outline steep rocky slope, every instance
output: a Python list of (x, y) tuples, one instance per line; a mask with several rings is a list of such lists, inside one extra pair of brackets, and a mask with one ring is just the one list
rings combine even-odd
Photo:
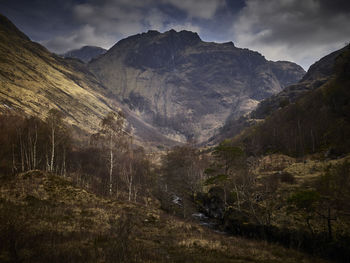
[(93, 59), (94, 59), (106, 53), (107, 50), (100, 47), (92, 46), (84, 46), (78, 49), (72, 50), (71, 50), (61, 55), (66, 58), (76, 58), (86, 63), (87, 63)]
[(96, 132), (100, 127), (100, 121), (109, 111), (121, 109), (126, 113), (128, 123), (132, 126), (132, 130), (138, 141), (145, 146), (162, 145), (171, 145), (175, 143), (164, 136), (128, 109), (115, 100), (109, 99), (109, 92), (86, 67), (83, 63), (75, 59), (65, 59), (51, 53), (39, 44), (33, 42), (21, 32), (5, 17), (0, 15), (0, 112), (14, 112), (37, 116), (43, 119), (50, 108), (56, 108), (65, 114), (67, 122), (73, 126), (88, 133)]
[[(340, 157), (350, 152), (350, 139), (349, 141), (350, 130), (350, 44), (340, 51), (329, 67), (332, 73), (320, 87), (312, 89), (302, 94), (296, 98), (294, 102), (280, 106), (277, 110), (272, 111), (261, 123), (247, 130), (237, 137), (236, 140), (241, 140), (248, 150), (258, 154), (270, 152), (280, 152), (294, 156), (304, 156), (308, 154), (320, 153), (324, 156), (329, 158)], [(320, 60), (313, 68), (317, 67), (325, 60)], [(310, 79), (314, 74), (310, 74)]]
[(30, 115), (37, 115), (43, 117), (50, 108), (55, 108), (59, 109), (67, 115), (67, 120), (70, 124), (75, 125), (89, 132), (96, 130), (99, 124), (100, 118), (112, 109), (101, 94), (104, 87), (98, 83), (94, 76), (90, 73), (78, 62), (73, 62), (67, 61), (54, 55), (38, 44), (33, 42), (21, 32), (4, 16), (0, 16), (0, 109), (6, 110), (10, 109), (24, 112)]
[(235, 47), (232, 42), (222, 44), (203, 42), (196, 33), (185, 31), (178, 32), (171, 30), (164, 33), (153, 31), (129, 37), (120, 41), (105, 54), (89, 63), (89, 67), (114, 96), (120, 98), (131, 110), (139, 115), (144, 121), (160, 128), (161, 132), (171, 138), (181, 141), (192, 139), (203, 141), (209, 138), (217, 128), (222, 126), (228, 116), (232, 113), (237, 117), (253, 109), (259, 101), (281, 91), (285, 86), (298, 81), (304, 74), (304, 70), (296, 64), (288, 62), (274, 62), (268, 61), (259, 53)]
[(260, 121), (276, 111), (292, 103), (294, 103), (303, 96), (325, 85), (334, 78), (337, 73), (336, 68), (336, 62), (338, 58), (346, 53), (350, 46), (346, 46), (346, 47), (331, 53), (313, 64), (303, 78), (298, 83), (288, 86), (282, 91), (260, 102), (255, 110), (254, 110), (248, 115), (235, 120), (234, 116), (229, 117), (222, 129), (214, 136), (209, 140), (211, 144), (214, 144), (225, 138), (233, 137), (243, 130), (246, 127)]
[(279, 93), (271, 97), (266, 99), (260, 103), (256, 109), (252, 113), (252, 118), (263, 118), (272, 112), (280, 107), (285, 105), (296, 101), (300, 97), (307, 92), (314, 90), (322, 86), (326, 82), (333, 76), (335, 72), (334, 67), (336, 58), (345, 51), (348, 47), (345, 47), (322, 58), (311, 66), (303, 78), (296, 84), (289, 86)]

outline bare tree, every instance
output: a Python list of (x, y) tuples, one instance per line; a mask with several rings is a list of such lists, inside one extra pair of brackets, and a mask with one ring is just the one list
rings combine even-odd
[(51, 152), (50, 161), (48, 165), (49, 172), (53, 172), (54, 170), (55, 150), (57, 143), (57, 134), (59, 130), (63, 128), (64, 124), (63, 121), (64, 117), (62, 113), (59, 110), (55, 109), (51, 109), (48, 113), (46, 120), (47, 125), (48, 124), (50, 131), (50, 138)]
[(101, 129), (100, 134), (104, 137), (108, 151), (109, 181), (109, 194), (112, 195), (113, 193), (113, 172), (115, 161), (115, 156), (114, 152), (119, 144), (120, 149), (123, 144), (122, 140), (125, 133), (123, 129), (125, 120), (124, 114), (121, 111), (117, 113), (113, 112), (110, 112), (102, 119), (101, 124)]

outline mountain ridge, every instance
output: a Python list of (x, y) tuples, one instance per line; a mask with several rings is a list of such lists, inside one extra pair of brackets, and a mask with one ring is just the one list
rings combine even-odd
[(107, 50), (103, 48), (95, 46), (82, 46), (81, 48), (68, 51), (61, 55), (62, 56), (65, 58), (75, 58), (80, 60), (86, 63), (90, 62), (93, 59), (95, 59), (100, 56), (106, 53)]
[(222, 128), (218, 133), (208, 140), (209, 145), (214, 144), (226, 138), (231, 138), (237, 135), (245, 129), (245, 128), (263, 121), (267, 117), (281, 109), (289, 105), (294, 103), (304, 96), (324, 85), (332, 79), (336, 73), (335, 67), (337, 58), (348, 49), (349, 45), (329, 54), (312, 64), (306, 74), (298, 83), (288, 86), (280, 92), (260, 102), (254, 110), (250, 113), (237, 119), (230, 117)]
[[(113, 96), (117, 97), (134, 112), (147, 122), (156, 127), (166, 136), (177, 137), (179, 141), (184, 142), (192, 140), (204, 141), (213, 134), (215, 130), (223, 124), (233, 108), (237, 108), (238, 117), (254, 108), (258, 101), (279, 91), (288, 83), (299, 80), (304, 73), (303, 69), (295, 64), (287, 64), (293, 66), (288, 68), (284, 62), (269, 62), (259, 53), (245, 49), (236, 48), (232, 42), (220, 44), (202, 41), (197, 33), (183, 30), (179, 32), (170, 30), (163, 33), (152, 31), (131, 36), (118, 42), (101, 57), (92, 61), (88, 65), (89, 69), (94, 73), (109, 90)], [(287, 81), (280, 75), (280, 82), (273, 71), (280, 67), (282, 72), (289, 72)], [(284, 64), (285, 70), (279, 66)], [(186, 123), (186, 127), (180, 123)]]
[(134, 134), (139, 144), (143, 144), (143, 135), (146, 139), (145, 145), (152, 147), (159, 144), (174, 145), (172, 140), (163, 136), (151, 126), (147, 125), (134, 114), (124, 107), (117, 100), (109, 98), (108, 90), (99, 81), (86, 67), (83, 63), (76, 59), (64, 58), (49, 52), (46, 48), (37, 43), (33, 42), (24, 34), (9, 20), (0, 14), (0, 112), (7, 113), (13, 113), (36, 116), (44, 120), (48, 111), (54, 108), (64, 113), (66, 122), (81, 135), (81, 131), (86, 135), (100, 131), (100, 121), (108, 112), (123, 109), (129, 118), (131, 126), (137, 126), (140, 132), (134, 130)]

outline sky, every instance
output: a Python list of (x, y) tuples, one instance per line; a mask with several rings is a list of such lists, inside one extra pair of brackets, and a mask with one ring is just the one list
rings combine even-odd
[(310, 65), (325, 55), (342, 47), (350, 42), (350, 0), (344, 0), (0, 0), (0, 13), (8, 17), (14, 24), (34, 41), (38, 42), (47, 47), (51, 52), (61, 53), (87, 45), (94, 45), (108, 49), (121, 39), (132, 35), (150, 30), (156, 30), (163, 32), (172, 29), (179, 30), (188, 30), (197, 32), (203, 41), (218, 42), (234, 41), (236, 47), (247, 48), (257, 51), (270, 60), (287, 60), (297, 63), (307, 70)]

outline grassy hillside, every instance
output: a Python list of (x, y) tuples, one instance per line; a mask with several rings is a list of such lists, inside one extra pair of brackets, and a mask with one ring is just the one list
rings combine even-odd
[[(36, 116), (42, 119), (46, 117), (48, 111), (53, 108), (62, 112), (66, 117), (66, 121), (74, 127), (89, 133), (95, 133), (99, 128), (101, 119), (112, 110), (116, 111), (122, 108), (116, 97), (111, 95), (87, 68), (85, 64), (75, 59), (64, 59), (51, 53), (42, 46), (33, 42), (21, 32), (5, 17), (0, 15), (0, 112), (7, 113), (17, 112), (23, 115)], [(127, 108), (123, 108), (138, 143), (148, 148), (160, 145), (174, 145), (173, 141), (161, 135), (161, 133), (145, 122)]]
[(99, 123), (101, 117), (111, 110), (111, 103), (107, 103), (105, 98), (100, 94), (103, 88), (97, 81), (91, 73), (90, 74), (80, 66), (78, 62), (70, 63), (60, 58), (55, 56), (40, 45), (32, 42), (22, 33), (6, 18), (2, 16), (0, 18), (0, 110), (5, 111), (12, 109), (22, 111), (30, 115), (45, 116), (47, 111), (51, 108), (55, 108), (64, 112), (67, 116), (68, 122), (90, 132), (95, 130)]
[(219, 234), (190, 222), (183, 221), (165, 214), (153, 206), (147, 206), (131, 203), (125, 203), (98, 197), (82, 189), (76, 187), (69, 181), (61, 177), (37, 171), (30, 172), (8, 177), (1, 177), (0, 196), (0, 226), (1, 230), (0, 261), (5, 262), (325, 262), (319, 259), (313, 259), (298, 252), (262, 242), (243, 239)]

